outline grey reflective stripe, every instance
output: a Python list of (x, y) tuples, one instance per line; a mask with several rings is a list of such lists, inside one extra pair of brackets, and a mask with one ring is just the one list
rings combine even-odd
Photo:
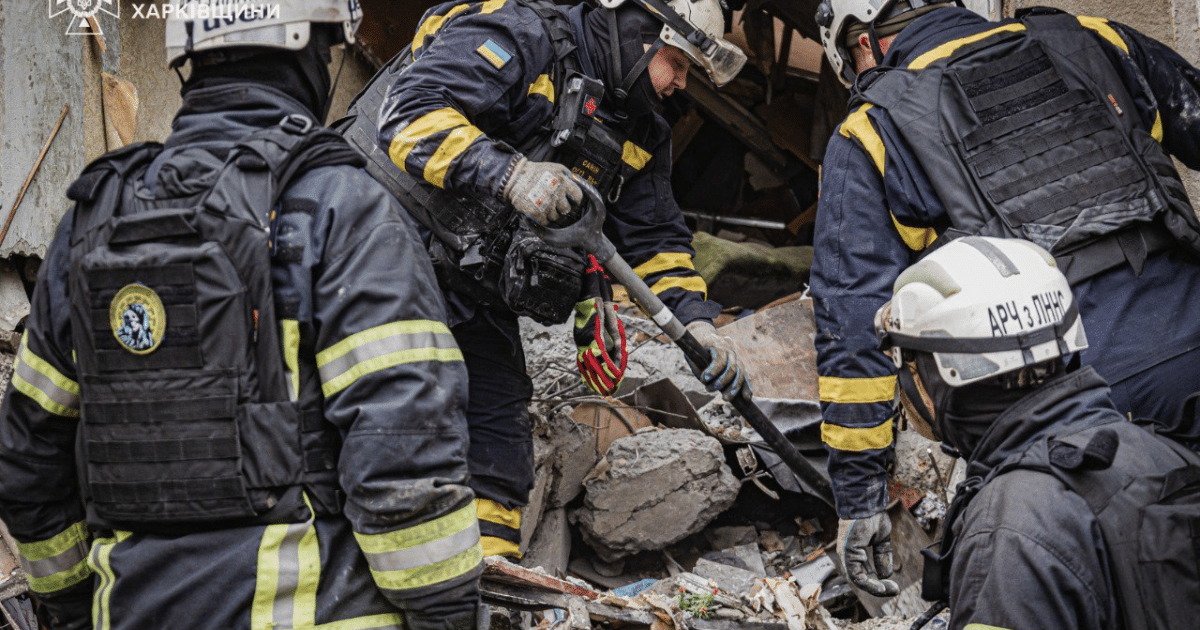
[(312, 523), (290, 524), (278, 551), (278, 578), (276, 596), (273, 603), (272, 620), (277, 628), (292, 628), (294, 624), (295, 596), (300, 586), (300, 543)]
[(377, 553), (365, 552), (369, 564), (372, 569), (379, 572), (408, 570), (436, 564), (450, 559), (469, 550), (480, 542), (479, 527), (475, 525), (449, 536), (412, 547), (396, 551)]
[(90, 551), (90, 547), (87, 542), (83, 540), (76, 542), (74, 546), (54, 556), (38, 560), (31, 560), (23, 555), (20, 557), (22, 565), (27, 574), (34, 578), (46, 578), (70, 570), (86, 559)]
[(448, 332), (419, 331), (406, 333), (392, 334), (380, 339), (372, 340), (352, 348), (345, 354), (319, 367), (322, 382), (328, 383), (358, 365), (389, 354), (410, 350), (423, 349), (435, 349), (439, 350), (458, 349), (452, 334)]
[(17, 360), (16, 365), (16, 373), (18, 377), (46, 395), (48, 399), (59, 405), (66, 408), (78, 410), (80, 406), (80, 396), (76, 393), (64, 389), (57, 384), (49, 377), (36, 369), (25, 360)]

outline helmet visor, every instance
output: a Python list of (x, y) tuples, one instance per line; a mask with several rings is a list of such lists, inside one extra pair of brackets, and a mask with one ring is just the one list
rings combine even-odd
[(724, 85), (736, 77), (748, 58), (741, 49), (731, 42), (723, 39), (710, 39), (715, 45), (709, 53), (704, 53), (694, 46), (683, 48), (684, 52), (698, 65), (705, 71), (714, 84), (719, 87)]

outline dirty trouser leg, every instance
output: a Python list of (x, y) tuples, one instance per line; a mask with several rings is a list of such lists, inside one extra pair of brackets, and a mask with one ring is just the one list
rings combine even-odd
[(510, 314), (487, 317), (478, 312), (473, 318), (451, 329), (463, 353), (469, 377), (469, 399), (467, 413), (470, 438), (468, 457), (471, 476), (469, 484), (475, 492), (484, 553), (519, 558), (521, 508), (527, 504), (533, 480), (532, 434), (527, 405), (532, 396), (532, 383), (525, 369), (525, 357), (521, 345), (516, 317)]

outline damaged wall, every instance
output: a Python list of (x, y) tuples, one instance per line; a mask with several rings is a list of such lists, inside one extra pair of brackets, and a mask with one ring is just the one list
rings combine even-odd
[[(28, 187), (0, 249), (0, 259), (16, 255), (42, 257), (67, 206), (65, 191), (87, 162), (126, 143), (165, 139), (180, 103), (180, 80), (165, 65), (164, 20), (140, 15), (131, 0), (120, 0), (112, 5), (112, 14), (101, 11), (94, 16), (102, 36), (84, 34), (72, 20), (70, 11), (50, 17), (45, 0), (30, 3), (13, 0), (0, 0), (0, 136), (5, 158), (0, 164), (0, 226), (6, 218), (65, 104), (69, 110)], [(360, 55), (351, 52), (342, 66), (341, 50), (335, 50), (330, 74), (341, 74), (331, 113), (340, 114), (370, 77), (373, 71)], [(140, 2), (142, 15), (148, 3)]]

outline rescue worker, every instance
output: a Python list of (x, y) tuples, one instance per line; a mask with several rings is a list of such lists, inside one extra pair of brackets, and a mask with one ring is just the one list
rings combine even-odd
[[(1195, 528), (1200, 455), (1129, 421), (1113, 404), (1106, 384), (1093, 368), (1070, 360), (1089, 343), (1069, 286), (1049, 252), (1024, 240), (969, 236), (948, 243), (899, 275), (893, 297), (874, 316), (881, 346), (898, 370), (897, 396), (904, 417), (916, 430), (957, 450), (967, 462), (967, 480), (960, 485), (948, 513), (939, 551), (926, 561), (924, 599), (949, 601), (951, 628), (1040, 629), (1158, 629), (1193, 627), (1200, 608), (1196, 570), (1200, 532)], [(844, 552), (852, 574), (868, 561), (862, 547)], [(1004, 320), (1003, 310), (1018, 310), (1027, 326)]]
[(691, 234), (671, 193), (670, 127), (655, 110), (662, 98), (686, 86), (688, 67), (698, 63), (718, 86), (734, 78), (746, 57), (723, 38), (725, 22), (717, 0), (605, 0), (598, 6), (559, 7), (535, 0), (491, 0), (483, 3), (443, 3), (426, 12), (412, 43), (360, 97), (359, 110), (379, 114), (377, 122), (362, 114), (346, 135), (372, 156), (384, 179), (397, 182), (404, 207), (431, 232), (427, 240), (449, 303), (451, 328), (466, 357), (470, 386), (469, 406), (471, 487), (476, 491), (485, 553), (519, 557), (521, 513), (533, 484), (532, 439), (527, 406), (533, 396), (518, 329), (518, 314), (549, 324), (565, 321), (575, 305), (577, 360), (585, 382), (601, 394), (613, 393), (622, 381), (626, 352), (610, 298), (594, 289), (604, 283), (598, 267), (577, 252), (549, 249), (519, 218), (545, 225), (567, 217), (584, 197), (577, 180), (587, 180), (608, 200), (604, 231), (618, 251), (710, 352), (712, 363), (700, 376), (710, 388), (735, 396), (746, 382), (730, 346), (711, 324), (720, 306), (706, 299), (706, 285), (694, 268)]
[[(868, 540), (888, 540), (886, 476), (893, 448), (892, 396), (897, 371), (876, 352), (870, 316), (888, 297), (897, 275), (921, 255), (957, 236), (969, 234), (1025, 238), (1055, 254), (1073, 288), (1093, 343), (1081, 357), (1111, 384), (1116, 409), (1137, 417), (1175, 420), (1200, 368), (1200, 318), (1181, 316), (1200, 287), (1197, 220), (1168, 154), (1192, 169), (1200, 168), (1200, 119), (1190, 114), (1200, 103), (1200, 73), (1175, 52), (1122, 24), (1042, 8), (996, 24), (945, 0), (828, 0), (817, 12), (826, 55), (844, 83), (853, 85), (851, 112), (832, 138), (825, 154), (811, 283), (818, 329), (816, 340), (823, 416), (822, 434), (830, 454), (829, 466), (843, 537), (850, 526), (878, 530)], [(859, 585), (876, 595), (895, 594), (878, 580), (863, 575)], [(1178, 435), (1196, 431), (1194, 427), (1175, 426)]]
[[(362, 170), (362, 157), (337, 134), (319, 127), (331, 100), (330, 47), (353, 39), (361, 15), (355, 0), (310, 0), (286, 4), (278, 16), (205, 21), (184, 4), (166, 22), (169, 66), (191, 65), (171, 134), (164, 142), (129, 146), (94, 161), (68, 192), (77, 205), (63, 217), (41, 269), (0, 423), (0, 516), (15, 539), (32, 590), (51, 617), (52, 628), (145, 629), (389, 628), (419, 630), (472, 630), (477, 627), (482, 556), (472, 492), (467, 485), (466, 369), (445, 321), (445, 306), (416, 230), (391, 195)], [(126, 313), (138, 313), (152, 343), (148, 349), (119, 335)]]

